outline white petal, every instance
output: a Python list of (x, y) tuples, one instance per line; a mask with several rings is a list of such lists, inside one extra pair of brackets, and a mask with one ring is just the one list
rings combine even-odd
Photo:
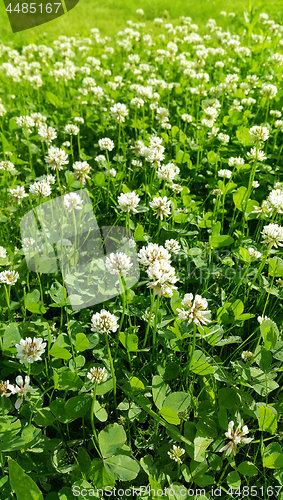
[(16, 382), (19, 386), (23, 386), (24, 384), (23, 379), (21, 375), (17, 376), (15, 380), (16, 380)]

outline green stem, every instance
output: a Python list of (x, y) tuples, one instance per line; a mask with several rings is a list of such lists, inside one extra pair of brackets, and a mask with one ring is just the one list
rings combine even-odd
[(194, 322), (193, 327), (193, 342), (191, 350), (189, 365), (188, 364), (190, 370), (190, 368), (192, 363), (193, 357), (194, 352), (196, 343), (196, 326)]
[(101, 454), (99, 450), (99, 446), (98, 439), (96, 431), (94, 424), (94, 408), (96, 399), (97, 387), (97, 381), (95, 384), (92, 402), (90, 415), (91, 425), (94, 437), (93, 443), (95, 448), (101, 458)]
[(147, 324), (144, 341), (143, 346), (143, 348), (145, 348), (147, 340), (149, 329), (151, 323), (151, 319), (153, 311), (154, 306), (155, 292), (155, 288), (151, 297), (151, 304), (150, 311), (148, 319)]
[(108, 335), (106, 332), (104, 332), (106, 345), (107, 349), (108, 356), (110, 364), (113, 381), (113, 390), (114, 402), (116, 413), (117, 411), (116, 390), (116, 379), (115, 372), (114, 368), (113, 361), (109, 344)]
[(56, 170), (57, 181), (59, 186), (60, 192), (61, 196), (62, 194), (62, 189), (60, 181), (59, 172), (58, 167)]
[(157, 331), (157, 320), (158, 316), (159, 302), (160, 299), (159, 294), (157, 297), (155, 311), (154, 325), (153, 334), (153, 355), (154, 357), (156, 347)]
[(44, 304), (43, 295), (43, 291), (41, 283), (40, 277), (38, 272), (36, 272), (39, 284), (40, 290), (41, 299), (42, 305)]
[(7, 286), (4, 284), (5, 293), (7, 306), (10, 313), (10, 288), (8, 293)]

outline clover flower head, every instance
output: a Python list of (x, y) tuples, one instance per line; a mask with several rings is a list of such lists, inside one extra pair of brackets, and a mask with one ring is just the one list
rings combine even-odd
[(11, 392), (11, 394), (17, 394), (17, 400), (15, 404), (15, 409), (19, 409), (24, 399), (27, 401), (29, 401), (27, 394), (36, 392), (36, 389), (32, 388), (30, 385), (30, 378), (29, 376), (25, 376), (25, 381), (23, 381), (22, 375), (21, 377), (20, 375), (16, 377), (16, 385), (14, 386), (10, 384), (9, 384), (8, 388)]
[(19, 344), (16, 344), (15, 346), (17, 350), (17, 357), (24, 363), (32, 363), (35, 361), (41, 360), (41, 355), (45, 352), (45, 348), (47, 344), (40, 338), (33, 337), (33, 341), (31, 338), (21, 339)]
[(136, 207), (138, 206), (140, 199), (140, 197), (133, 191), (134, 192), (122, 193), (120, 194), (118, 198), (118, 204), (120, 209), (124, 212), (132, 212), (137, 213)]
[(74, 193), (69, 193), (64, 196), (64, 205), (69, 213), (70, 212), (74, 209), (79, 210), (83, 209), (82, 208), (80, 205), (84, 202), (83, 201), (78, 194)]
[(156, 212), (156, 218), (160, 217), (162, 221), (165, 215), (166, 216), (170, 215), (171, 211), (170, 207), (171, 203), (171, 202), (170, 198), (169, 201), (165, 195), (162, 199), (162, 197), (154, 197), (152, 201), (149, 204), (152, 209)]
[(122, 252), (117, 252), (119, 253), (111, 253), (108, 258), (107, 256), (106, 259), (106, 267), (109, 271), (111, 274), (115, 275), (125, 276), (133, 265), (133, 263), (131, 263), (131, 259), (126, 254)]
[(107, 374), (105, 371), (105, 367), (101, 368), (92, 367), (90, 370), (87, 374), (87, 378), (91, 380), (94, 383), (100, 384), (101, 382), (105, 382), (107, 379)]
[(226, 456), (227, 456), (232, 453), (235, 456), (237, 452), (237, 445), (241, 443), (246, 444), (250, 443), (253, 439), (254, 438), (248, 438), (242, 437), (248, 434), (249, 432), (247, 425), (244, 425), (241, 432), (241, 423), (239, 423), (237, 428), (235, 432), (233, 428), (234, 426), (234, 421), (230, 421), (228, 425), (228, 432), (225, 433), (225, 436), (231, 440), (224, 446), (219, 450), (220, 452), (225, 451), (226, 451)]
[(91, 319), (92, 328), (90, 329), (94, 332), (103, 333), (116, 332), (119, 326), (118, 323), (118, 319), (115, 315), (104, 309), (102, 309), (98, 314), (98, 312), (93, 315)]
[(208, 305), (207, 300), (199, 295), (195, 295), (195, 299), (192, 293), (188, 293), (190, 294), (185, 294), (184, 298), (181, 303), (183, 307), (181, 309), (179, 308), (175, 309), (178, 313), (178, 318), (182, 320), (187, 320), (189, 324), (193, 322), (199, 326), (203, 324), (205, 325), (211, 321), (207, 316), (211, 311), (207, 309)]
[(13, 270), (12, 271), (8, 270), (5, 270), (0, 273), (0, 283), (3, 283), (9, 285), (14, 285), (17, 281), (19, 277), (19, 273)]
[(180, 464), (182, 464), (182, 460), (181, 459), (182, 455), (184, 455), (185, 451), (184, 449), (178, 446), (174, 445), (173, 444), (173, 448), (169, 451), (168, 452), (169, 457), (176, 462)]

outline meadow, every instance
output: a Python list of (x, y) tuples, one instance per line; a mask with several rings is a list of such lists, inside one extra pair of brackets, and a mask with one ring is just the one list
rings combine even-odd
[(229, 1), (193, 4), (107, 2), (100, 8), (98, 3), (80, 2), (80, 7), (48, 25), (12, 36), (1, 13), (0, 158), (1, 205), (0, 220), (0, 424), (1, 500), (68, 500), (75, 498), (189, 499), (276, 498), (283, 500), (282, 401), (283, 195), (282, 163), (283, 139), (283, 29), (276, 1), (271, 8), (243, 2), (236, 7)]

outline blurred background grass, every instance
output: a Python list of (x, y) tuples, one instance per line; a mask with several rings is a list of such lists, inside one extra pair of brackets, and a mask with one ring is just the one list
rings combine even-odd
[[(17, 46), (30, 43), (47, 43), (60, 35), (73, 36), (77, 34), (88, 37), (90, 29), (95, 27), (100, 29), (102, 35), (112, 36), (117, 31), (126, 27), (126, 22), (129, 18), (137, 22), (136, 9), (142, 8), (145, 14), (145, 18), (151, 28), (151, 21), (156, 17), (162, 17), (163, 11), (167, 11), (169, 15), (167, 22), (178, 20), (181, 15), (190, 16), (194, 22), (200, 26), (204, 25), (209, 18), (214, 18), (221, 25), (237, 24), (243, 21), (243, 12), (263, 5), (263, 12), (267, 13), (277, 22), (282, 22), (283, 5), (281, 0), (276, 0), (265, 2), (261, 0), (172, 0), (102, 0), (80, 0), (79, 4), (66, 15), (38, 27), (14, 34), (11, 29), (3, 0), (0, 0), (0, 40), (5, 43), (11, 41)], [(225, 18), (219, 14), (222, 10), (228, 12), (235, 12), (237, 16), (233, 19)]]

